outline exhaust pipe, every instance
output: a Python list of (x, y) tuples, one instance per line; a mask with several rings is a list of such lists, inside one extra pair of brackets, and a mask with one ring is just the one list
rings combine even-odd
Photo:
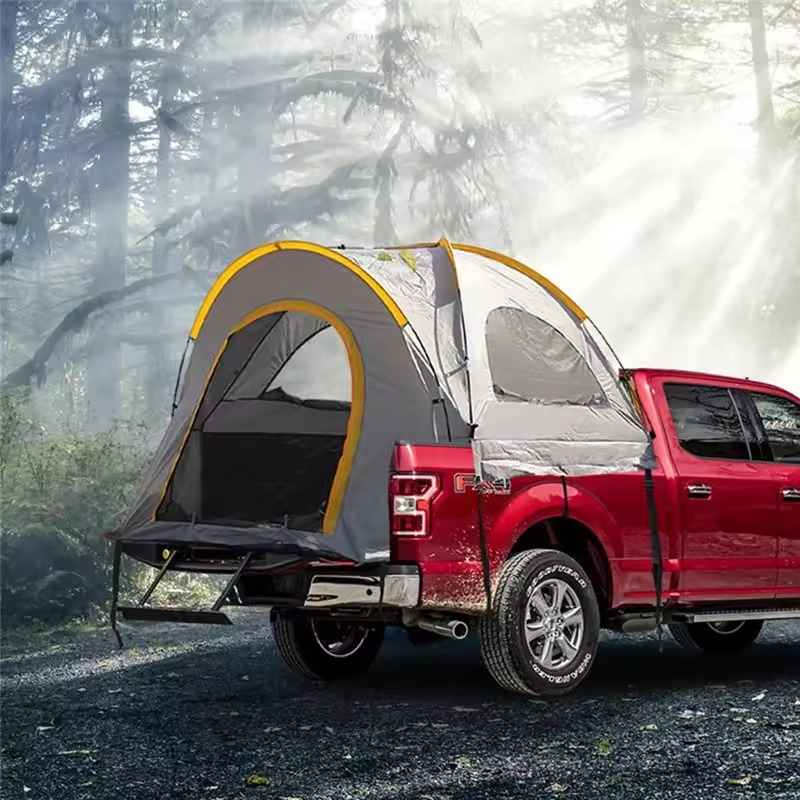
[(437, 621), (422, 618), (417, 622), (417, 626), (423, 630), (437, 634), (450, 639), (461, 640), (465, 639), (469, 632), (469, 628), (467, 624), (461, 620)]

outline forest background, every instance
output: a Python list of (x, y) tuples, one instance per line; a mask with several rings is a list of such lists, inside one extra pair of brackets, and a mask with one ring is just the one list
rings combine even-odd
[[(239, 254), (270, 239), (308, 239), (325, 244), (380, 245), (451, 238), (505, 251), (543, 271), (586, 308), (628, 365), (660, 365), (725, 372), (770, 380), (800, 393), (800, 0), (377, 0), (0, 0), (0, 401), (0, 573), (3, 627), (90, 617), (107, 602), (109, 552), (99, 533), (118, 521), (168, 420), (178, 364), (194, 312), (216, 275)], [(172, 590), (193, 597), (204, 586), (183, 580)]]

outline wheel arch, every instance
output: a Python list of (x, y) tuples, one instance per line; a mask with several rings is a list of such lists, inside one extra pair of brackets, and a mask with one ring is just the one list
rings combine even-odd
[(598, 536), (585, 524), (573, 518), (561, 515), (540, 520), (529, 527), (515, 540), (508, 554), (508, 558), (526, 550), (541, 548), (553, 549), (564, 553), (574, 559), (586, 572), (593, 586), (602, 613), (606, 611), (613, 605), (615, 583), (611, 562)]
[(566, 495), (562, 481), (547, 480), (530, 487), (512, 497), (493, 524), (491, 531), (491, 547), (495, 569), (499, 569), (510, 556), (523, 550), (541, 547), (560, 550), (573, 557), (584, 568), (591, 579), (602, 610), (606, 611), (619, 603), (615, 593), (622, 585), (618, 564), (624, 553), (624, 544), (620, 528), (609, 510), (595, 494), (580, 485), (566, 484)]

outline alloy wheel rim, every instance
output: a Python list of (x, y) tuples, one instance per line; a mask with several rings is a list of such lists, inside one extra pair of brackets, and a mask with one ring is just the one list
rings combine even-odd
[(369, 632), (367, 628), (349, 623), (343, 623), (328, 621), (311, 621), (312, 632), (317, 643), (326, 654), (336, 658), (346, 658), (351, 656), (361, 648), (366, 640)]
[(727, 622), (709, 623), (709, 627), (716, 633), (722, 635), (732, 635), (740, 631), (745, 624), (745, 621), (736, 621), (732, 622)]
[(569, 584), (559, 578), (552, 578), (537, 585), (531, 593), (527, 603), (524, 630), (527, 645), (535, 663), (548, 671), (566, 669), (577, 659), (584, 636), (585, 626), (583, 610), (576, 592)]

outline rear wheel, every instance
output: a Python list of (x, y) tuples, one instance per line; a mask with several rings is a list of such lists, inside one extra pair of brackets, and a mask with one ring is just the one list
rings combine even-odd
[(275, 610), (271, 617), (273, 635), (279, 652), (288, 666), (303, 676), (319, 680), (342, 680), (358, 676), (370, 668), (383, 644), (384, 626), (366, 626), (353, 623), (311, 618), (300, 614), (288, 614)]
[(696, 654), (729, 655), (742, 651), (755, 642), (763, 627), (763, 621), (751, 620), (715, 623), (671, 623), (668, 627), (673, 637), (682, 647)]
[(594, 662), (599, 638), (600, 620), (599, 606), (590, 580), (576, 561), (560, 551), (532, 550), (512, 556), (501, 570), (492, 602), (492, 610), (479, 621), (482, 659), (490, 674), (503, 688), (523, 694), (562, 695), (577, 687), (587, 676)]

